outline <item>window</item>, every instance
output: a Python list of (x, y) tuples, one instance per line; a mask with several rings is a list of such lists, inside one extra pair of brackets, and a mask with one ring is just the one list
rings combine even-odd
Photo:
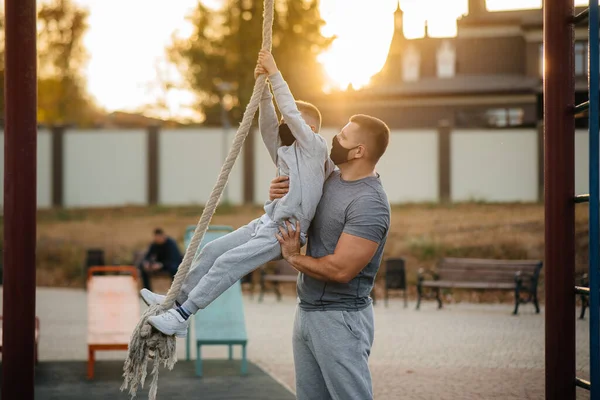
[(420, 55), (414, 45), (410, 44), (406, 50), (404, 54), (403, 61), (403, 80), (407, 82), (413, 81), (417, 81), (419, 79), (420, 71)]
[(575, 76), (587, 76), (588, 60), (588, 55), (587, 42), (576, 42), (574, 47), (575, 65)]
[(445, 40), (440, 47), (437, 52), (437, 74), (439, 78), (447, 78), (455, 76), (456, 62), (456, 55), (455, 50), (449, 40)]
[(491, 109), (486, 112), (486, 117), (488, 126), (497, 127), (519, 126), (523, 124), (524, 120), (524, 110), (520, 108), (499, 108), (497, 109)]

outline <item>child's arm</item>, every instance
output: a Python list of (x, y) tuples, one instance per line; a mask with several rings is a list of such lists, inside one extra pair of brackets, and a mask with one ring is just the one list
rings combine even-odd
[(278, 70), (272, 55), (268, 51), (261, 50), (259, 57), (259, 61), (269, 75), (269, 79), (272, 85), (275, 98), (278, 108), (281, 113), (285, 123), (287, 123), (299, 146), (308, 149), (312, 149), (320, 145), (321, 141), (316, 137), (315, 133), (311, 128), (304, 120), (296, 105), (295, 100), (287, 84)]
[(278, 127), (279, 125), (276, 112), (272, 101), (272, 97), (268, 83), (265, 88), (259, 104), (259, 128), (264, 143), (274, 163), (277, 164), (277, 151), (281, 144), (278, 132)]

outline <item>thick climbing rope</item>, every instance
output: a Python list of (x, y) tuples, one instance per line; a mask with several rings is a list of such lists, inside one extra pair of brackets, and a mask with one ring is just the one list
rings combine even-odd
[[(150, 306), (142, 316), (131, 336), (127, 357), (124, 364), (123, 372), (124, 381), (121, 387), (122, 391), (128, 389), (132, 398), (136, 396), (138, 388), (143, 388), (147, 374), (147, 363), (153, 360), (152, 373), (152, 380), (149, 391), (149, 400), (155, 400), (157, 395), (159, 368), (161, 364), (169, 369), (173, 368), (177, 360), (176, 353), (176, 341), (174, 336), (167, 336), (153, 329), (147, 322), (148, 317), (159, 314), (171, 308), (180, 292), (184, 281), (190, 269), (195, 255), (218, 205), (232, 169), (239, 155), (248, 134), (266, 84), (266, 75), (261, 75), (256, 80), (250, 101), (245, 110), (241, 124), (237, 131), (230, 151), (222, 167), (216, 183), (214, 187), (180, 265), (163, 304)], [(270, 51), (272, 46), (273, 5), (275, 0), (264, 0), (263, 30), (262, 37), (262, 48)]]

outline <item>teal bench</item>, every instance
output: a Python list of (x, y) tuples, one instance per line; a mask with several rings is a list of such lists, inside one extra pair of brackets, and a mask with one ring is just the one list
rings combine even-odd
[[(242, 358), (241, 375), (247, 375), (247, 363), (246, 352), (247, 338), (241, 285), (239, 280), (206, 308), (195, 314), (193, 318), (194, 322), (197, 358), (196, 363), (196, 376), (202, 376), (203, 372), (201, 352), (201, 345), (229, 345), (229, 360), (233, 360), (233, 345), (240, 345), (242, 349)], [(216, 226), (209, 226), (196, 254), (209, 242), (234, 230), (231, 226)], [(196, 226), (188, 226), (184, 236), (184, 246), (187, 248)], [(189, 333), (186, 343), (186, 358), (190, 361), (191, 345), (192, 338)]]

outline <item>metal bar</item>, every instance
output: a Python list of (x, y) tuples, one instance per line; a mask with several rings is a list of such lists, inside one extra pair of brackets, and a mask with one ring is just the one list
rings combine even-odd
[(590, 196), (589, 194), (585, 194), (583, 195), (576, 195), (574, 199), (575, 203), (585, 203), (589, 202), (589, 198)]
[(575, 242), (574, 217), (575, 205), (574, 200), (574, 122), (573, 105), (575, 100), (573, 27), (569, 22), (574, 12), (574, 5), (572, 1), (558, 0), (546, 0), (543, 7), (544, 19), (543, 23), (545, 62), (544, 91), (545, 165), (545, 247), (546, 279), (545, 336), (546, 400), (575, 400), (576, 392), (575, 383), (575, 298), (573, 290), (575, 280), (574, 271)]
[(572, 22), (574, 24), (579, 24), (587, 20), (589, 16), (589, 8), (585, 9), (585, 10), (573, 17)]
[(36, 206), (37, 109), (36, 30), (36, 0), (5, 0), (5, 80), (4, 219), (4, 252), (2, 378), (2, 399), (34, 400), (35, 288)]
[(585, 287), (575, 286), (575, 293), (579, 295), (589, 295), (589, 288)]
[(599, 85), (600, 62), (599, 39), (599, 7), (598, 0), (589, 0), (589, 37), (588, 41), (589, 49), (589, 74), (588, 78), (589, 102), (589, 186), (590, 190), (589, 207), (589, 263), (590, 311), (590, 381), (592, 385), (590, 396), (590, 400), (600, 400), (600, 274), (600, 256), (599, 237), (600, 229), (599, 198), (599, 170), (600, 166), (599, 113), (600, 98)]
[(581, 118), (585, 117), (589, 115), (589, 100), (585, 102), (580, 104), (573, 107), (573, 113), (575, 117), (576, 118)]
[(575, 384), (579, 387), (584, 389), (591, 390), (591, 383), (582, 379), (578, 378), (576, 378)]

